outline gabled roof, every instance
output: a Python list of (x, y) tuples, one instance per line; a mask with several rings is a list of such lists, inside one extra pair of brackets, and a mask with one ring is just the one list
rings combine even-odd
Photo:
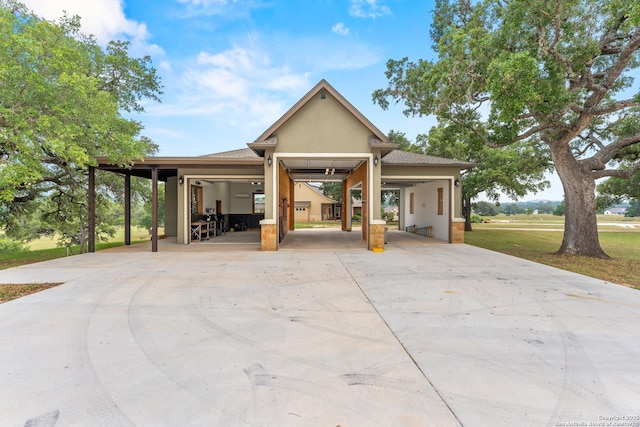
[(386, 135), (374, 125), (348, 101), (324, 79), (323, 79), (315, 86), (278, 120), (252, 143), (248, 144), (251, 148), (258, 149), (267, 147), (262, 147), (263, 143), (267, 142), (287, 120), (294, 115), (306, 104), (322, 91), (325, 91), (336, 99), (341, 105), (358, 119), (371, 133), (374, 136), (377, 143), (386, 145), (391, 143), (394, 149), (397, 145), (389, 141)]
[(449, 167), (472, 168), (476, 166), (474, 163), (439, 157), (426, 155), (417, 153), (408, 152), (400, 150), (394, 150), (382, 158), (381, 163), (385, 165), (412, 166), (421, 165), (425, 165)]
[(254, 159), (260, 157), (254, 150), (247, 148), (239, 149), (217, 153), (208, 154), (199, 156), (199, 157), (214, 158), (237, 159), (247, 159), (249, 158)]
[(301, 183), (305, 185), (309, 188), (327, 201), (329, 202), (336, 203), (336, 201), (331, 198), (332, 197), (327, 196), (317, 187), (308, 183), (308, 182)]

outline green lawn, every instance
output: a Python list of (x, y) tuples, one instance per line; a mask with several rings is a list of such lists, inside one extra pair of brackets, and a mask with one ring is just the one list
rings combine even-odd
[(465, 233), (465, 243), (476, 246), (485, 248), (586, 275), (607, 281), (640, 289), (640, 231), (620, 232), (601, 232), (599, 235), (602, 248), (614, 260), (603, 260), (577, 256), (562, 256), (554, 254), (560, 247), (563, 236), (562, 232), (500, 229), (479, 229), (474, 225), (474, 231)]
[[(57, 244), (57, 237), (42, 237), (29, 243), (27, 247), (31, 250), (49, 249), (56, 248)], [(136, 227), (132, 227), (131, 234), (131, 240), (136, 241), (149, 240), (149, 235), (148, 230)], [(124, 228), (120, 228), (113, 237), (109, 239), (109, 242), (124, 242)], [(159, 229), (159, 232), (163, 232), (163, 229)]]
[[(53, 248), (32, 250), (17, 252), (0, 252), (0, 270), (26, 264), (29, 264), (64, 257), (68, 255), (67, 249), (63, 247), (64, 248)], [(96, 243), (96, 250), (100, 250), (124, 245), (123, 241), (114, 241), (106, 243)], [(81, 252), (79, 246), (74, 246), (70, 248), (72, 254), (77, 254)], [(132, 241), (132, 243), (137, 243), (141, 241)], [(147, 239), (141, 240), (142, 241), (149, 240)]]

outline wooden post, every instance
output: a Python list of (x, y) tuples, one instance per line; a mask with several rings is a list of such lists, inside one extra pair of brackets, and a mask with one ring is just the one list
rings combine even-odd
[(342, 183), (342, 191), (341, 189), (342, 197), (341, 195), (342, 201), (342, 208), (341, 217), (342, 231), (346, 231), (348, 229), (347, 216), (348, 208), (350, 205), (350, 201), (348, 204), (347, 198), (348, 194), (347, 187), (347, 178)]
[(152, 252), (158, 252), (158, 166), (151, 166), (152, 184), (152, 246)]
[(125, 245), (131, 245), (131, 176), (128, 174), (126, 174), (124, 184), (124, 240)]
[(88, 170), (88, 238), (88, 252), (92, 253), (95, 252), (95, 216), (96, 212), (95, 199), (95, 168), (91, 165)]
[(289, 230), (295, 230), (295, 183), (293, 179), (289, 176), (289, 204), (288, 208), (289, 210), (288, 214), (289, 218)]

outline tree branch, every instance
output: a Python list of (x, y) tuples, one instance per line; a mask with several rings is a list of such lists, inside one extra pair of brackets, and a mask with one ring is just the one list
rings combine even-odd
[(611, 104), (598, 107), (594, 107), (590, 109), (584, 111), (594, 116), (604, 115), (612, 113), (631, 107), (640, 106), (640, 103), (630, 99), (618, 101)]
[(628, 169), (608, 170), (600, 170), (592, 172), (592, 176), (596, 179), (608, 177), (630, 178), (637, 173), (640, 172), (640, 162)]
[(626, 138), (622, 138), (606, 146), (596, 154), (590, 158), (583, 160), (582, 163), (591, 170), (600, 170), (605, 168), (607, 163), (615, 158), (620, 151), (624, 148), (635, 144), (640, 143), (640, 131), (635, 134)]
[(629, 36), (629, 42), (621, 49), (617, 59), (605, 72), (605, 77), (601, 83), (593, 86), (594, 90), (593, 94), (586, 100), (585, 105), (586, 109), (590, 109), (600, 103), (606, 94), (611, 88), (620, 75), (626, 68), (634, 56), (636, 51), (640, 48), (640, 30), (636, 28), (636, 30)]

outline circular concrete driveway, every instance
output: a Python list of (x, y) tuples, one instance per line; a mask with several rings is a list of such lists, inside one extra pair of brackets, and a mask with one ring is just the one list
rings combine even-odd
[(62, 286), (0, 305), (0, 424), (11, 426), (127, 425), (314, 426), (425, 426), (565, 425), (602, 422), (603, 417), (628, 417), (629, 425), (639, 425), (640, 385), (640, 292), (631, 289), (465, 245), (389, 245), (383, 254), (362, 250), (318, 250), (267, 252), (239, 250), (190, 252), (168, 251), (154, 253), (129, 250), (99, 252), (0, 271), (0, 282), (66, 281)]

